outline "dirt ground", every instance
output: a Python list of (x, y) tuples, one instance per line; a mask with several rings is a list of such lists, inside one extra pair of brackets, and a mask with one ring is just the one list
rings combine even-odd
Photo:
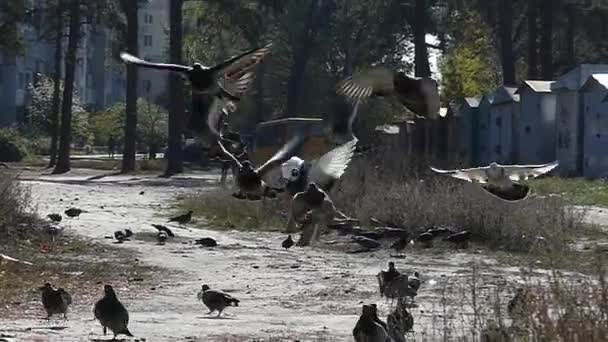
[[(444, 340), (443, 335), (449, 330), (450, 340), (461, 340), (459, 336), (470, 336), (475, 321), (473, 313), (480, 310), (471, 299), (471, 288), (476, 288), (478, 300), (494, 301), (497, 293), (503, 306), (514, 291), (513, 284), (522, 278), (521, 272), (518, 268), (500, 266), (495, 260), (475, 251), (408, 251), (406, 259), (393, 259), (386, 250), (370, 253), (346, 253), (321, 246), (283, 250), (279, 245), (286, 235), (270, 233), (223, 232), (191, 228), (174, 228), (177, 237), (163, 246), (157, 245), (153, 238), (155, 230), (150, 223), (165, 223), (170, 213), (169, 207), (175, 197), (208, 190), (217, 185), (218, 175), (213, 173), (186, 174), (170, 179), (159, 178), (153, 175), (94, 177), (100, 172), (89, 170), (76, 170), (67, 175), (58, 176), (22, 174), (23, 184), (29, 186), (41, 215), (63, 211), (73, 205), (87, 211), (77, 219), (64, 219), (67, 234), (73, 234), (110, 245), (113, 240), (104, 238), (119, 229), (130, 228), (136, 233), (133, 240), (117, 246), (133, 251), (141, 262), (166, 270), (166, 274), (159, 273), (158, 284), (136, 294), (130, 292), (127, 285), (115, 289), (130, 313), (129, 329), (142, 341), (352, 341), (352, 330), (357, 320), (362, 303), (377, 303), (383, 320), (389, 312), (389, 304), (378, 295), (376, 275), (392, 258), (401, 271), (420, 271), (424, 282), (417, 298), (418, 308), (412, 309), (415, 321), (414, 331), (407, 340), (418, 341)], [(93, 320), (92, 303), (78, 303), (78, 288), (66, 288), (76, 296), (68, 321), (58, 318), (51, 319), (50, 326), (66, 326), (63, 330), (44, 329), (50, 325), (43, 319), (43, 309), (37, 302), (30, 303), (32, 310), (0, 317), (0, 341), (75, 341), (84, 341), (104, 338), (99, 323)], [(207, 311), (196, 295), (203, 283), (228, 292), (240, 300), (240, 306), (228, 308), (223, 319), (206, 316)], [(220, 245), (214, 248), (200, 248), (192, 243), (194, 238), (214, 237)], [(546, 273), (539, 270), (531, 275), (542, 279)]]

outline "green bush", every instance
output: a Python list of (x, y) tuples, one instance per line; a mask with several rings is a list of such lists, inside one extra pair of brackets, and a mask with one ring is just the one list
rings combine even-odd
[(0, 129), (0, 162), (18, 162), (22, 160), (27, 154), (27, 150), (26, 145), (24, 140), (15, 130), (7, 129)]

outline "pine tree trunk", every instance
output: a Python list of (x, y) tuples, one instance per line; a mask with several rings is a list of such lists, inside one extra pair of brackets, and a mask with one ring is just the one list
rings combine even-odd
[(541, 79), (549, 81), (553, 79), (553, 15), (553, 11), (552, 9), (555, 4), (553, 0), (540, 0), (541, 2), (540, 8), (541, 20), (541, 30), (540, 53), (541, 75)]
[(515, 64), (513, 50), (512, 32), (513, 14), (513, 4), (512, 0), (500, 0), (498, 8), (499, 28), (501, 51), (501, 60), (503, 75), (503, 84), (509, 86), (516, 86), (515, 68)]
[[(122, 162), (122, 173), (134, 172), (136, 165), (136, 138), (137, 116), (137, 98), (138, 78), (137, 67), (130, 63), (127, 67), (126, 109), (126, 118), (123, 157)], [(137, 2), (127, 0), (123, 0), (127, 19), (127, 48), (130, 53), (136, 56), (138, 55), (138, 15)]]
[[(183, 158), (182, 137), (184, 116), (183, 89), (183, 82), (180, 76), (172, 73), (169, 80), (170, 99), (168, 148), (167, 165), (164, 176), (168, 177), (183, 172)], [(182, 25), (182, 14), (183, 0), (170, 0), (170, 62), (178, 64), (182, 63), (183, 28)]]
[(426, 44), (426, 27), (427, 5), (426, 0), (415, 0), (415, 17), (413, 30), (414, 32), (415, 56), (415, 76), (420, 77), (427, 77), (431, 75), (428, 57), (428, 50)]
[(53, 172), (55, 174), (64, 173), (70, 171), (70, 158), (71, 134), (72, 108), (76, 60), (76, 55), (80, 38), (80, 0), (71, 0), (69, 14), (70, 18), (68, 44), (65, 61), (65, 74), (64, 89), (62, 105), (60, 136), (58, 156), (57, 163)]
[[(57, 23), (55, 35), (55, 49), (54, 72), (53, 79), (54, 83), (52, 103), (51, 124), (51, 135), (50, 158), (48, 167), (50, 168), (56, 166), (59, 135), (59, 113), (61, 109), (61, 73), (63, 30), (63, 20), (59, 19)], [(63, 14), (62, 1), (58, 1), (57, 6), (57, 13), (56, 11), (57, 18), (61, 18)]]
[(537, 0), (528, 0), (528, 11), (527, 15), (528, 25), (528, 62), (527, 60), (528, 67), (527, 78), (533, 80), (538, 78), (538, 5)]

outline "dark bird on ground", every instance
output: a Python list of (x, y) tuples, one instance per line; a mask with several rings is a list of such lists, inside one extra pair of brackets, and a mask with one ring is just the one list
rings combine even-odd
[(117, 297), (111, 285), (104, 285), (104, 297), (95, 304), (94, 311), (95, 318), (98, 319), (102, 326), (104, 335), (106, 335), (107, 329), (108, 328), (113, 332), (115, 340), (117, 335), (122, 334), (131, 337), (133, 337), (127, 326), (129, 321), (129, 315), (127, 310)]
[(56, 223), (61, 222), (62, 218), (62, 216), (60, 214), (56, 213), (50, 213), (52, 214), (48, 214), (47, 216), (51, 221)]
[(239, 300), (221, 291), (211, 290), (208, 285), (204, 284), (201, 289), (197, 296), (199, 300), (200, 300), (207, 306), (209, 310), (208, 314), (218, 311), (217, 317), (219, 317), (225, 308), (229, 306), (239, 306)]
[(234, 155), (227, 150), (221, 141), (217, 141), (224, 154), (237, 165), (236, 184), (239, 190), (235, 197), (240, 198), (247, 198), (253, 200), (261, 199), (262, 197), (266, 197), (273, 187), (273, 184), (280, 176), (272, 178), (271, 171), (276, 170), (280, 172), (278, 168), (282, 163), (293, 155), (304, 140), (303, 136), (299, 134), (292, 138), (278, 151), (267, 161), (261, 166), (256, 169), (254, 169), (250, 161), (246, 160), (242, 162), (237, 159)]
[(122, 243), (125, 241), (129, 241), (129, 239), (127, 237), (125, 232), (121, 230), (114, 232), (114, 237), (117, 241), (117, 243)]
[(493, 162), (489, 166), (457, 170), (444, 170), (431, 167), (434, 172), (446, 175), (480, 185), (485, 190), (503, 200), (508, 201), (517, 201), (525, 199), (528, 195), (530, 191), (530, 186), (518, 182), (541, 176), (553, 170), (560, 164), (557, 160), (551, 163), (538, 165), (503, 165)]
[(132, 237), (133, 236), (133, 232), (129, 229), (125, 229), (124, 232), (125, 232), (125, 236), (128, 238)]
[(457, 247), (462, 248), (466, 248), (471, 236), (471, 233), (468, 231), (463, 231), (449, 235), (444, 239), (457, 245)]
[(139, 195), (143, 195), (146, 193), (144, 191), (140, 191)]
[(41, 292), (42, 303), (44, 308), (47, 313), (47, 320), (54, 314), (63, 314), (67, 320), (67, 310), (72, 301), (71, 295), (68, 292), (61, 288), (55, 290), (50, 283), (46, 283), (41, 287), (39, 289)]
[(158, 230), (160, 232), (165, 232), (168, 236), (173, 238), (175, 236), (171, 229), (163, 225), (157, 224), (152, 224), (152, 226)]
[(391, 244), (390, 248), (395, 250), (400, 255), (410, 242), (409, 236), (406, 232), (406, 234), (402, 235), (399, 239), (392, 244)]
[(51, 236), (51, 241), (53, 241), (54, 242), (57, 236), (62, 232), (64, 228), (59, 226), (55, 224), (48, 224), (44, 226), (45, 231)]
[(84, 212), (80, 209), (76, 208), (72, 208), (65, 210), (65, 212), (64, 212), (67, 216), (72, 218), (77, 217), (79, 217), (80, 214)]
[(294, 242), (291, 235), (287, 235), (289, 236), (282, 242), (282, 247), (286, 249), (287, 249), (291, 248), (294, 244)]
[(357, 243), (368, 250), (379, 248), (382, 244), (376, 240), (361, 236), (353, 236), (352, 239)]
[(382, 270), (377, 274), (377, 278), (379, 285), (379, 289), (381, 297), (385, 295), (384, 294), (385, 285), (389, 282), (396, 278), (401, 274), (396, 270), (394, 262), (393, 263), (392, 261), (388, 263), (388, 270), (386, 271)]
[(243, 76), (250, 74), (250, 79), (254, 76), (252, 72), (255, 67), (259, 64), (270, 51), (271, 43), (261, 48), (254, 48), (238, 55), (230, 58), (221, 63), (211, 67), (205, 66), (199, 63), (195, 63), (191, 66), (149, 62), (124, 52), (120, 54), (121, 59), (126, 63), (134, 64), (140, 67), (164, 70), (178, 73), (189, 80), (194, 93), (225, 96), (231, 99), (235, 97), (229, 86), (235, 86), (231, 83), (241, 80)]
[(405, 336), (408, 332), (412, 331), (414, 323), (414, 319), (411, 313), (407, 309), (407, 304), (404, 298), (398, 298), (397, 304), (395, 308), (387, 317), (387, 331), (393, 340), (393, 342), (406, 342)]
[(428, 248), (432, 247), (432, 243), (434, 238), (434, 235), (430, 233), (426, 232), (422, 232), (424, 233), (419, 234), (416, 240), (422, 244), (424, 248)]
[(215, 239), (207, 237), (203, 238), (202, 238), (195, 240), (195, 244), (200, 245), (207, 247), (215, 247), (218, 245)]
[(386, 324), (378, 322), (379, 320), (376, 306), (372, 305), (363, 305), (360, 317), (353, 330), (353, 335), (356, 342), (390, 342), (391, 340), (385, 328)]
[(188, 213), (170, 218), (168, 221), (169, 222), (177, 222), (180, 224), (186, 224), (190, 222), (192, 218), (193, 211), (191, 209)]
[(408, 278), (408, 283), (409, 285), (413, 290), (417, 292), (419, 290), (421, 283), (420, 277), (418, 272), (416, 271), (412, 273), (414, 274), (409, 275)]
[(361, 100), (372, 97), (396, 96), (403, 105), (415, 114), (432, 119), (439, 117), (440, 101), (437, 82), (430, 78), (415, 78), (407, 76), (404, 72), (399, 72), (382, 67), (375, 67), (368, 70), (356, 73), (337, 84), (337, 93), (353, 100)]
[(159, 246), (160, 245), (164, 245), (168, 237), (167, 233), (163, 231), (159, 231), (157, 234), (157, 238)]

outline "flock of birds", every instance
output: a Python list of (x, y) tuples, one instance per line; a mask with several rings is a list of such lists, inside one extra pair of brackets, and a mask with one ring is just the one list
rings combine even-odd
[[(298, 132), (269, 159), (259, 167), (235, 152), (241, 142), (225, 132), (227, 118), (235, 111), (242, 96), (246, 94), (254, 79), (254, 70), (271, 51), (272, 43), (260, 48), (252, 49), (212, 67), (196, 63), (190, 66), (149, 62), (127, 53), (121, 53), (123, 62), (140, 67), (164, 70), (180, 74), (190, 82), (192, 90), (192, 111), (187, 125), (206, 147), (221, 151), (233, 165), (234, 177), (238, 191), (232, 195), (241, 200), (262, 200), (275, 197), (277, 192), (284, 192), (290, 201), (288, 224), (290, 230), (295, 224), (314, 225), (314, 237), (318, 237), (318, 228), (349, 220), (348, 216), (337, 209), (328, 194), (346, 170), (354, 155), (358, 141), (351, 128), (360, 104), (369, 98), (394, 96), (410, 111), (422, 117), (433, 118), (438, 115), (440, 103), (437, 82), (430, 78), (416, 78), (407, 76), (404, 72), (378, 66), (358, 72), (337, 84), (337, 93), (347, 98), (352, 105), (352, 112), (348, 120), (350, 138), (315, 160), (305, 160), (295, 155), (306, 137)], [(379, 319), (376, 304), (363, 305), (361, 316), (353, 331), (355, 341), (403, 341), (405, 332), (412, 330), (413, 318), (407, 309), (417, 294), (422, 282), (418, 273), (400, 274), (391, 261), (388, 270), (378, 274), (380, 296), (398, 300), (386, 323)], [(502, 165), (494, 163), (484, 167), (455, 170), (443, 170), (430, 167), (434, 172), (477, 184), (490, 194), (507, 201), (520, 201), (528, 196), (531, 188), (520, 181), (543, 175), (558, 166), (556, 162), (540, 165)], [(106, 332), (107, 327), (116, 335), (133, 336), (128, 329), (129, 315), (111, 285), (104, 285), (104, 297), (95, 304), (94, 313)], [(390, 247), (401, 253), (414, 239), (429, 248), (435, 239), (442, 236), (447, 240), (465, 248), (471, 236), (471, 232), (442, 227), (432, 227), (412, 238), (405, 230), (398, 230), (398, 238)], [(48, 283), (41, 287), (43, 305), (49, 317), (54, 314), (65, 314), (72, 301), (71, 297), (63, 288), (55, 289)], [(197, 297), (213, 312), (217, 310), (219, 318), (226, 306), (239, 306), (239, 300), (223, 292), (210, 289), (208, 285), (203, 285)], [(354, 235), (353, 240), (367, 249), (378, 248), (380, 238), (372, 233)], [(154, 224), (160, 245), (175, 234), (166, 226)], [(115, 232), (114, 237), (119, 243), (129, 240), (133, 233), (127, 229)], [(191, 221), (192, 211), (169, 220), (183, 225)], [(282, 248), (289, 249), (296, 243), (290, 234), (282, 243)], [(83, 210), (72, 208), (65, 211), (68, 217), (78, 217)], [(61, 231), (56, 225), (49, 225), (48, 232), (54, 237)], [(55, 223), (61, 222), (61, 214), (49, 214), (49, 218)], [(211, 246), (218, 245), (213, 239), (207, 238), (199, 243)]]

